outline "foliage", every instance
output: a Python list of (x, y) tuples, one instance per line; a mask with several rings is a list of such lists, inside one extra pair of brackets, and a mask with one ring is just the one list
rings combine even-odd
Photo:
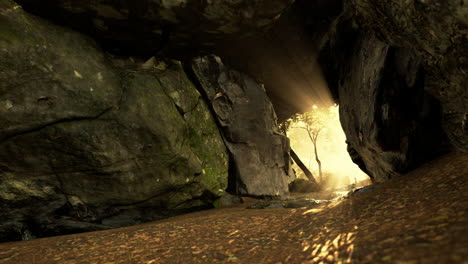
[(327, 124), (330, 124), (331, 119), (337, 119), (338, 117), (335, 113), (336, 105), (331, 107), (319, 107), (314, 105), (311, 110), (311, 111), (300, 114), (296, 114), (292, 117), (280, 125), (280, 130), (286, 135), (287, 131), (291, 128), (300, 128), (306, 130), (310, 140), (313, 143), (314, 149), (315, 158), (319, 168), (319, 172), (320, 182), (323, 183), (322, 166), (321, 161), (318, 154), (317, 146), (319, 135), (327, 135)]
[(312, 134), (318, 136), (322, 130), (323, 131), (327, 130), (327, 123), (332, 119), (338, 119), (338, 117), (334, 111), (337, 106), (335, 105), (331, 107), (319, 107), (314, 105), (311, 110), (311, 111), (303, 113), (298, 113), (294, 115), (290, 118), (279, 125), (279, 129), (283, 132), (287, 131), (291, 128), (300, 128), (305, 129)]

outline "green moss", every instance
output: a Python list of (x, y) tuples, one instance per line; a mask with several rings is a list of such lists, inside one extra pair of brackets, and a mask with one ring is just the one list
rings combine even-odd
[(219, 134), (218, 129), (211, 118), (207, 119), (203, 110), (209, 111), (208, 110), (205, 105), (199, 105), (195, 111), (188, 117), (192, 126), (188, 131), (189, 144), (202, 162), (203, 172), (201, 177), (201, 181), (213, 194), (218, 195), (227, 188), (227, 166), (228, 162), (225, 147)]
[(202, 180), (202, 181), (214, 194), (218, 195), (222, 194), (227, 186), (225, 181), (223, 178), (225, 173), (219, 169), (213, 168), (205, 168), (204, 170), (204, 174)]
[(160, 78), (164, 90), (168, 97), (172, 98), (173, 104), (183, 111), (183, 113), (177, 113), (185, 120), (186, 126), (185, 131), (180, 141), (181, 148), (189, 147), (193, 153), (195, 153), (201, 163), (202, 169), (202, 174), (198, 180), (207, 189), (215, 195), (219, 195), (227, 186), (228, 174), (228, 164), (226, 150), (217, 126), (201, 96), (185, 74), (182, 68), (176, 64), (173, 64), (165, 71)]
[(17, 35), (11, 29), (7, 28), (6, 28), (0, 24), (0, 44), (8, 44), (14, 42), (18, 42), (20, 41)]

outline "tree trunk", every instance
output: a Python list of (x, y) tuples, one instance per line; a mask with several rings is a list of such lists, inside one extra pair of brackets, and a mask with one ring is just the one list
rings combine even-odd
[(292, 148), (290, 148), (290, 152), (291, 156), (296, 163), (301, 169), (310, 181), (316, 184), (318, 184), (317, 182), (313, 176), (311, 172), (303, 163), (299, 158)]
[(315, 155), (316, 161), (318, 165), (319, 174), (320, 184), (323, 184), (323, 178), (321, 162), (318, 156), (317, 147), (317, 142), (315, 141), (313, 141)]

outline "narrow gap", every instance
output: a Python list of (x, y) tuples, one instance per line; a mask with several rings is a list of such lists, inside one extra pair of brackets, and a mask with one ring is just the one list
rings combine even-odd
[(229, 148), (226, 143), (226, 139), (224, 133), (222, 129), (223, 127), (219, 121), (216, 117), (216, 113), (212, 106), (211, 101), (207, 93), (203, 88), (194, 71), (191, 66), (193, 64), (189, 61), (183, 61), (182, 64), (184, 70), (188, 78), (201, 95), (201, 100), (203, 100), (207, 106), (215, 123), (216, 123), (220, 134), (223, 140), (226, 150), (228, 154), (228, 186), (226, 192), (236, 195), (239, 194), (239, 189), (244, 188), (245, 190), (245, 185), (241, 183), (241, 182), (238, 176), (238, 172), (231, 152)]
[(315, 184), (314, 179), (318, 184), (320, 189), (307, 188), (290, 185), (290, 190), (292, 193), (299, 192), (309, 192), (320, 191), (345, 196), (348, 192), (360, 187), (366, 186), (371, 183), (368, 175), (363, 172), (352, 160), (347, 150), (346, 138), (339, 119), (339, 106), (335, 104), (330, 106), (321, 106), (313, 105), (308, 112), (296, 115), (287, 121), (287, 135), (291, 142), (291, 147), (305, 166), (314, 176), (312, 181), (296, 162), (291, 166), (296, 173), (296, 181), (306, 181)]

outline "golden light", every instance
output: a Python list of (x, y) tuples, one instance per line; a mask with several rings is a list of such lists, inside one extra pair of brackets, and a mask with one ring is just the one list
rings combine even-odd
[(317, 237), (311, 241), (303, 241), (301, 244), (303, 252), (310, 251), (309, 260), (310, 261), (304, 262), (313, 264), (318, 263), (339, 263), (343, 264), (352, 262), (352, 258), (354, 251), (354, 242), (356, 238), (357, 230), (358, 229), (355, 225), (353, 232), (342, 233), (335, 236), (330, 233), (330, 231), (321, 232), (318, 237)]
[[(317, 142), (317, 152), (322, 165), (323, 178), (325, 186), (331, 188), (343, 187), (365, 181), (370, 179), (367, 175), (361, 171), (357, 165), (353, 163), (347, 151), (346, 137), (339, 121), (339, 106), (335, 104), (330, 106), (323, 107), (314, 104), (311, 108), (314, 114), (319, 115), (323, 115), (318, 117), (323, 123), (323, 128), (320, 132)], [(319, 181), (319, 176), (318, 165), (314, 153), (314, 148), (313, 144), (309, 138), (307, 131), (301, 128), (302, 123), (297, 122), (291, 124), (288, 135), (291, 141), (291, 146), (306, 166), (310, 169), (317, 181)], [(301, 171), (297, 167), (296, 172)]]

